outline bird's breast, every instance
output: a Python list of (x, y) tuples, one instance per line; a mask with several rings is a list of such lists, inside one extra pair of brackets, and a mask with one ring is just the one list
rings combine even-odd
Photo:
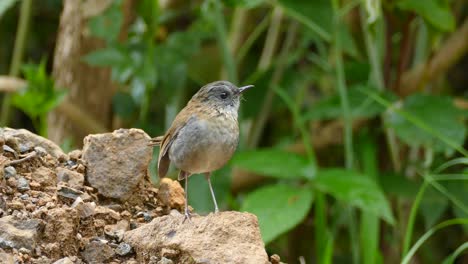
[(193, 174), (198, 173), (210, 172), (218, 169), (225, 165), (232, 156), (237, 146), (239, 138), (239, 132), (237, 118), (224, 114), (220, 114), (206, 118), (197, 117), (190, 122), (186, 124), (184, 128), (180, 131), (169, 152), (170, 158), (177, 168), (184, 170)]

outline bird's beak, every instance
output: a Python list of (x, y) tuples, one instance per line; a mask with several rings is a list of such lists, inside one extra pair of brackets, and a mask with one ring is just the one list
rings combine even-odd
[(254, 85), (247, 85), (239, 88), (239, 93), (242, 93), (246, 90), (250, 88), (254, 87)]

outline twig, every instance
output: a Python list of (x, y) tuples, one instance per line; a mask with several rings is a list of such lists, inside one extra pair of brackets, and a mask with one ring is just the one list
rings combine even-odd
[(429, 61), (410, 70), (404, 73), (401, 80), (400, 85), (401, 96), (406, 96), (420, 89), (427, 83), (443, 74), (465, 54), (468, 50), (468, 18), (466, 18), (461, 27), (456, 31), (451, 34), (438, 51)]
[(5, 92), (10, 93), (15, 92), (22, 88), (23, 87), (25, 87), (27, 83), (22, 79), (11, 76), (0, 76), (0, 92)]
[(6, 167), (10, 166), (15, 165), (28, 160), (40, 155), (35, 151), (33, 151), (29, 153), (24, 157), (20, 159), (14, 160), (6, 163), (5, 166)]

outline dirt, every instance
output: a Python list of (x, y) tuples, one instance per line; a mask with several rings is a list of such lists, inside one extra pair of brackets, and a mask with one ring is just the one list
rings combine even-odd
[[(195, 216), (192, 222), (183, 222), (183, 215), (179, 213), (184, 201), (184, 192), (179, 183), (165, 178), (159, 191), (149, 180), (146, 169), (152, 153), (147, 144), (148, 137), (143, 131), (135, 129), (119, 130), (109, 133), (89, 136), (85, 142), (84, 151), (76, 150), (66, 154), (54, 143), (24, 130), (0, 129), (0, 263), (203, 263), (269, 263), (260, 234), (256, 216), (247, 213), (227, 212), (205, 216)], [(280, 263), (276, 255), (273, 262)], [(170, 230), (169, 238), (165, 231)]]

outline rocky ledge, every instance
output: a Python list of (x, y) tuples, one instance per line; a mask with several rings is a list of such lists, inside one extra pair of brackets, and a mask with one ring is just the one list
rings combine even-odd
[[(140, 129), (122, 129), (109, 133), (85, 137), (83, 150), (75, 150), (66, 154), (54, 143), (23, 129), (17, 130), (3, 127), (0, 131), (0, 263), (39, 263), (43, 264), (98, 263), (151, 263), (155, 264), (188, 263), (270, 263), (262, 241), (256, 217), (250, 213), (226, 212), (204, 216), (194, 215), (191, 222), (183, 222), (183, 216), (179, 212), (184, 202), (184, 192), (179, 182), (164, 178), (156, 189), (151, 183), (147, 174), (147, 167), (152, 155), (152, 149), (147, 146), (149, 136)], [(275, 255), (270, 261), (277, 264), (280, 259)]]

